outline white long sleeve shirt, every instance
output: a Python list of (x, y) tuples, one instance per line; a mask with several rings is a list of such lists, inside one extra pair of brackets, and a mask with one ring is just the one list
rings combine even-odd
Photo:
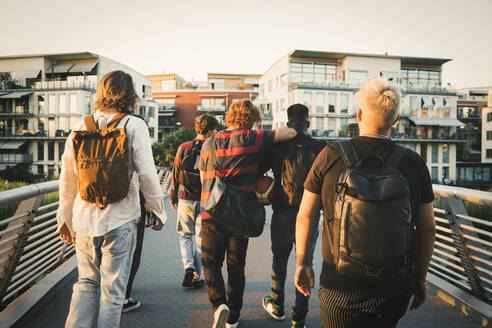
[[(119, 122), (118, 127), (123, 127), (127, 121), (126, 129), (130, 154), (128, 175), (132, 177), (128, 193), (124, 199), (108, 205), (102, 210), (96, 204), (82, 200), (78, 192), (78, 185), (77, 174), (73, 151), (73, 132), (67, 139), (62, 157), (62, 167), (59, 183), (59, 207), (57, 213), (58, 230), (65, 223), (71, 232), (81, 233), (93, 237), (100, 236), (130, 221), (138, 221), (140, 217), (139, 186), (150, 210), (164, 222), (167, 220), (164, 211), (162, 191), (154, 163), (148, 129), (144, 121), (140, 118), (128, 115)], [(117, 112), (105, 112), (97, 111), (93, 116), (99, 128), (106, 126)], [(75, 130), (86, 130), (83, 120)]]

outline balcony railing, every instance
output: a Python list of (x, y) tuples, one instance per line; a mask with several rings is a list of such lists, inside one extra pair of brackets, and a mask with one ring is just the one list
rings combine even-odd
[(27, 116), (31, 116), (35, 115), (31, 112), (29, 110), (28, 106), (23, 106), (19, 105), (15, 107), (15, 111), (10, 111), (3, 109), (5, 110), (0, 110), (0, 117), (4, 117), (8, 116), (8, 117), (12, 116), (17, 117)]
[(159, 113), (164, 113), (175, 112), (177, 111), (177, 107), (175, 105), (167, 104), (160, 104), (159, 107)]
[[(325, 82), (304, 81), (300, 82), (290, 82), (289, 86), (290, 89), (301, 88), (307, 88), (337, 90), (341, 90), (354, 91), (359, 89), (363, 84), (359, 83), (339, 81)], [(455, 94), (455, 91), (450, 88), (446, 88), (441, 86), (431, 86), (425, 87), (417, 86), (407, 85), (402, 87), (402, 91), (410, 93), (435, 94)]]
[(462, 136), (456, 133), (451, 133), (450, 131), (439, 129), (438, 130), (421, 128), (414, 127), (404, 128), (404, 131), (393, 129), (391, 130), (390, 137), (394, 139), (399, 139), (420, 140), (441, 142), (446, 140), (453, 141), (466, 141)]
[(198, 105), (197, 107), (197, 111), (199, 112), (203, 112), (220, 113), (225, 113), (226, 109), (226, 107), (225, 105), (219, 106), (221, 105), (212, 106), (208, 106)]
[(57, 130), (50, 134), (49, 131), (44, 130), (40, 130), (24, 129), (19, 131), (13, 134), (10, 129), (4, 129), (0, 131), (0, 139), (35, 139), (58, 138), (66, 138), (70, 133), (70, 131)]
[(20, 164), (29, 163), (29, 164), (33, 162), (33, 156), (30, 154), (0, 154), (0, 163), (5, 164)]

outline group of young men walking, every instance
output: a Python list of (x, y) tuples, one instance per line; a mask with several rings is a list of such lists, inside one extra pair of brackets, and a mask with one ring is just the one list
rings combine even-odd
[[(249, 237), (232, 232), (204, 208), (213, 193), (218, 178), (248, 193), (254, 194), (257, 179), (271, 169), (274, 178), (273, 189), (268, 195), (273, 209), (270, 232), (272, 256), (271, 292), (262, 299), (262, 307), (274, 320), (285, 320), (285, 288), (289, 254), (296, 245), (295, 302), (291, 314), (290, 327), (306, 327), (309, 297), (314, 284), (313, 254), (319, 232), (320, 213), (323, 209), (323, 262), (319, 292), (323, 327), (394, 327), (406, 311), (410, 297), (414, 296), (411, 308), (418, 308), (425, 300), (425, 279), (434, 243), (433, 192), (427, 167), (418, 154), (397, 145), (388, 138), (390, 128), (398, 121), (399, 90), (380, 77), (371, 80), (360, 91), (360, 106), (357, 115), (361, 136), (350, 140), (327, 144), (308, 135), (309, 109), (300, 103), (287, 108), (288, 126), (273, 130), (253, 130), (253, 125), (261, 120), (260, 110), (248, 100), (234, 102), (225, 115), (227, 128), (218, 132), (219, 123), (212, 115), (204, 114), (195, 119), (196, 138), (179, 146), (172, 171), (170, 198), (172, 208), (177, 211), (177, 226), (184, 272), (182, 287), (200, 288), (206, 285), (214, 315), (213, 328), (238, 327), (245, 285), (245, 266)], [(136, 231), (139, 183), (157, 230), (162, 227), (163, 213), (162, 197), (154, 167), (147, 133), (138, 127), (140, 120), (128, 119), (117, 113), (126, 112), (134, 104), (134, 91), (128, 76), (122, 72), (102, 78), (96, 101), (95, 128), (88, 118), (79, 130), (89, 132), (72, 133), (67, 143), (60, 180), (60, 204), (58, 219), (61, 238), (67, 242), (75, 241), (80, 277), (74, 288), (67, 327), (118, 327), (122, 309), (136, 308), (141, 303), (130, 298), (131, 283), (130, 270), (136, 244), (141, 245), (132, 266), (138, 268), (143, 231), (138, 243)], [(124, 195), (100, 183), (109, 176), (115, 178), (126, 176), (128, 192)], [(103, 147), (112, 160), (101, 160), (97, 150)], [(224, 259), (227, 264), (227, 289), (221, 271)], [(102, 134), (105, 144), (94, 144)], [(120, 161), (128, 163), (121, 174), (121, 170)], [(104, 175), (96, 173), (102, 170), (113, 173)]]

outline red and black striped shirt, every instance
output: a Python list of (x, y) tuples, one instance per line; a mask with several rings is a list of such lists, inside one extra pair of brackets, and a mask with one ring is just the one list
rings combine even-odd
[(200, 199), (200, 195), (195, 195), (188, 192), (186, 190), (179, 180), (179, 173), (181, 166), (182, 162), (185, 157), (190, 151), (195, 144), (199, 151), (203, 147), (204, 140), (196, 139), (184, 143), (179, 146), (175, 158), (172, 173), (170, 195), (171, 200), (174, 204), (178, 203), (178, 199), (186, 200), (199, 201)]
[[(217, 171), (212, 166), (210, 152), (210, 139), (203, 143), (199, 168), (203, 175), (201, 201), (203, 202), (208, 200), (211, 191), (214, 184), (216, 174), (222, 178), (227, 178), (227, 182), (237, 186), (246, 192), (254, 192), (256, 182), (258, 174), (258, 167), (266, 152), (270, 151), (274, 137), (274, 131), (270, 130), (261, 130), (234, 129), (221, 131), (215, 135), (214, 141), (217, 160)], [(209, 213), (203, 212), (202, 219), (210, 218)]]

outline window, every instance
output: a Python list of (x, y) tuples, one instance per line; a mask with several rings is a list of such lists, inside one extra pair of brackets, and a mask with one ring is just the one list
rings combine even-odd
[(323, 113), (324, 111), (324, 93), (318, 93), (320, 92), (316, 93), (316, 113)]
[(410, 68), (402, 68), (400, 74), (401, 80), (401, 84), (403, 89), (422, 89), (426, 90), (430, 89), (439, 88), (441, 85), (440, 76), (440, 72), (438, 71)]
[(60, 117), (58, 123), (58, 130), (67, 131), (69, 131), (69, 118), (64, 117)]
[(75, 114), (77, 113), (77, 95), (75, 94), (70, 94), (70, 100), (69, 98), (70, 104), (69, 103), (70, 108), (70, 113)]
[(61, 162), (65, 146), (65, 141), (62, 141), (58, 143), (58, 150), (59, 158), (58, 158)]
[(48, 160), (50, 161), (54, 161), (54, 142), (50, 141), (52, 142), (48, 142)]
[(449, 177), (449, 167), (445, 166), (443, 167), (442, 168), (442, 178), (443, 182), (447, 183), (449, 181), (447, 181)]
[(340, 112), (343, 113), (348, 113), (348, 94), (343, 93), (343, 94), (340, 95)]
[(67, 114), (69, 113), (69, 109), (67, 105), (67, 100), (66, 102), (67, 96), (64, 94), (60, 94), (59, 97), (59, 113), (62, 114)]
[(319, 131), (324, 131), (324, 118), (322, 118), (318, 117), (317, 119), (316, 117), (316, 129)]
[(298, 82), (308, 84), (324, 85), (328, 83), (336, 80), (336, 70), (335, 66), (331, 64), (317, 63), (306, 63), (292, 62), (291, 67), (290, 78), (292, 82)]
[(214, 98), (202, 98), (201, 101), (201, 106), (205, 108), (220, 108), (225, 109), (225, 98), (218, 98), (212, 97)]
[(44, 142), (37, 142), (37, 152), (38, 152), (37, 156), (37, 160), (40, 161), (44, 161)]
[(432, 147), (432, 163), (438, 163), (438, 148), (439, 148), (437, 144), (433, 144)]
[(490, 167), (486, 167), (482, 168), (482, 180), (486, 182), (490, 182)]
[(312, 92), (305, 91), (304, 94), (304, 105), (308, 106), (309, 107), (312, 103)]
[(492, 149), (487, 149), (486, 152), (486, 158), (492, 158)]
[(417, 110), (419, 107), (419, 103), (418, 105), (419, 99), (419, 97), (415, 96), (410, 96), (410, 111), (412, 116), (417, 116)]
[(49, 114), (55, 114), (57, 113), (56, 106), (56, 95), (52, 94), (51, 93), (48, 97), (48, 108)]
[(340, 120), (340, 131), (346, 132), (345, 131), (347, 130), (348, 126), (348, 120), (347, 118), (343, 118), (341, 119)]
[(55, 136), (56, 129), (55, 120), (54, 118), (49, 118), (48, 121), (48, 136), (53, 137)]
[(487, 135), (486, 136), (487, 140), (492, 140), (492, 131), (487, 131)]
[(351, 70), (349, 72), (349, 83), (360, 85), (365, 84), (367, 80), (368, 73), (367, 71)]
[(44, 165), (37, 165), (37, 173), (41, 175), (44, 175)]
[(492, 111), (491, 113), (487, 113), (487, 121), (490, 122), (492, 121)]
[(433, 181), (437, 181), (438, 179), (438, 167), (434, 167), (434, 165), (431, 169), (431, 177)]
[(155, 116), (155, 109), (154, 107), (150, 107), (149, 105), (149, 116), (152, 118), (156, 117)]
[(86, 115), (91, 114), (92, 102), (92, 98), (90, 94), (86, 94)]
[(442, 145), (443, 149), (443, 153), (442, 151), (443, 156), (442, 161), (444, 163), (449, 163), (449, 146), (448, 144), (444, 144)]
[(151, 127), (150, 126), (149, 131), (150, 138), (154, 138), (155, 132), (154, 133), (154, 129), (155, 128)]
[(330, 132), (330, 134), (333, 134), (335, 132), (336, 128), (336, 118), (328, 118), (328, 129)]
[(40, 114), (44, 114), (45, 112), (45, 97), (40, 95), (38, 97), (38, 113)]
[(211, 89), (214, 90), (224, 90), (225, 86), (224, 79), (210, 79), (209, 81)]
[(336, 94), (334, 93), (329, 93), (328, 96), (328, 107), (329, 113), (335, 113), (336, 99)]

